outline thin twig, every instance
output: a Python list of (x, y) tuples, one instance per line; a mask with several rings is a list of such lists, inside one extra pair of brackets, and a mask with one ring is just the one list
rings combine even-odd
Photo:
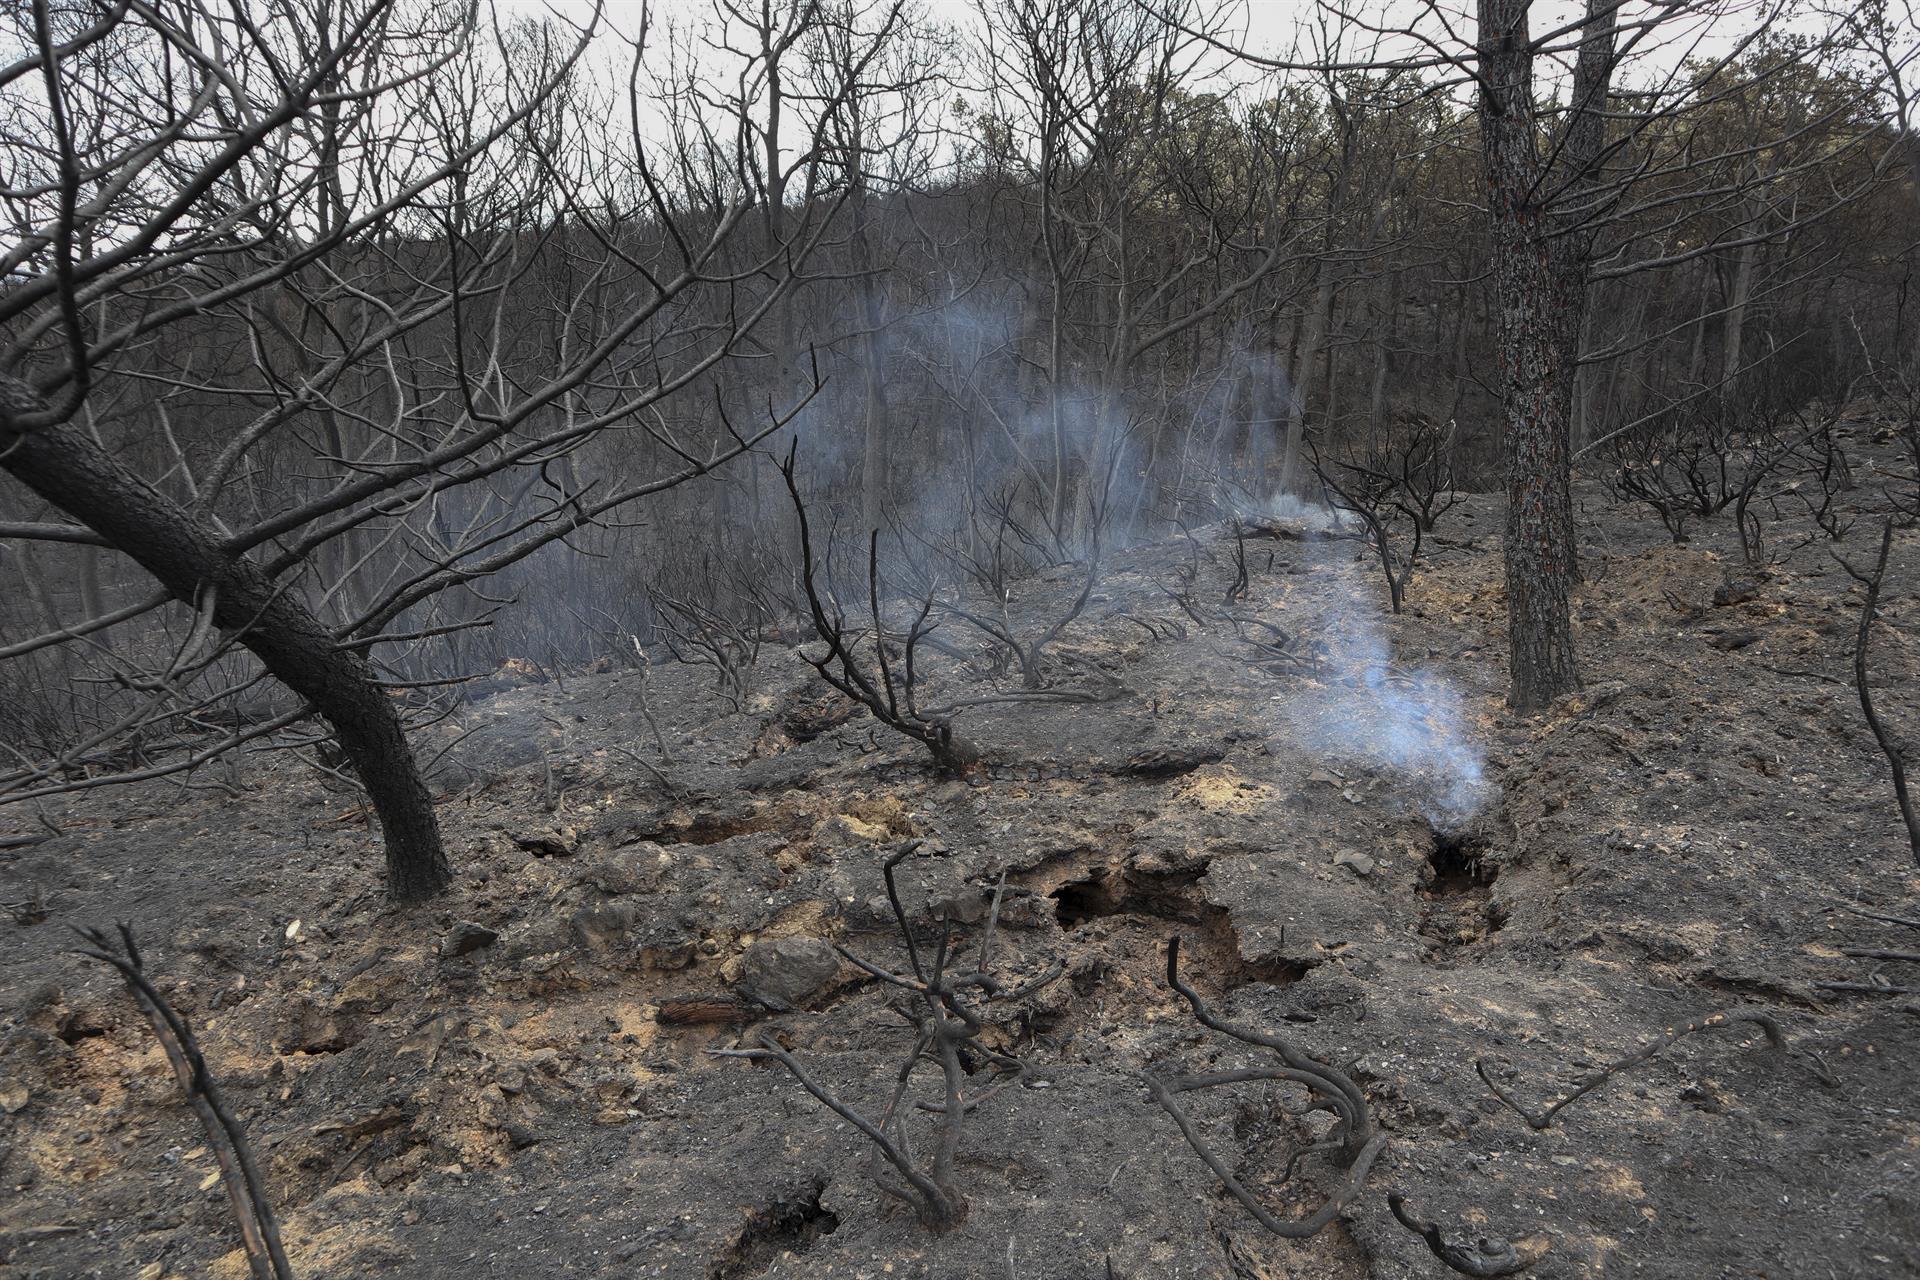
[(1496, 1097), (1537, 1130), (1547, 1129), (1561, 1110), (1599, 1087), (1614, 1076), (1651, 1059), (1681, 1039), (1703, 1031), (1723, 1029), (1737, 1023), (1750, 1023), (1762, 1028), (1771, 1047), (1777, 1050), (1784, 1048), (1785, 1037), (1777, 1022), (1770, 1015), (1755, 1011), (1723, 1011), (1667, 1030), (1658, 1038), (1637, 1050), (1597, 1070), (1581, 1080), (1568, 1092), (1543, 1110), (1531, 1110), (1491, 1078), (1486, 1065), (1490, 1058), (1483, 1057), (1475, 1061), (1476, 1071)]
[(144, 962), (128, 922), (117, 923), (118, 945), (101, 930), (90, 927), (74, 930), (91, 946), (77, 949), (78, 954), (110, 965), (117, 969), (150, 1025), (206, 1134), (220, 1168), (253, 1276), (258, 1280), (292, 1280), (294, 1274), (282, 1246), (278, 1224), (244, 1129), (228, 1108), (188, 1025), (144, 974)]

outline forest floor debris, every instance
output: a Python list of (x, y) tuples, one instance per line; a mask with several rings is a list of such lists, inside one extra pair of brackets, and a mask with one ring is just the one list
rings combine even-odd
[[(1358, 542), (1282, 542), (1283, 565), (1216, 530), (1187, 615), (1161, 589), (1194, 552), (1189, 542), (1111, 552), (1085, 610), (1045, 651), (1054, 675), (1112, 681), (1121, 695), (1091, 703), (977, 706), (963, 724), (987, 759), (956, 777), (827, 698), (796, 650), (770, 642), (738, 711), (697, 666), (652, 671), (644, 710), (630, 671), (508, 685), (444, 725), (443, 812), (458, 879), (446, 898), (400, 913), (377, 896), (380, 851), (351, 795), (285, 758), (249, 766), (242, 796), (155, 784), (67, 798), (0, 839), (2, 924), (0, 1277), (244, 1276), (210, 1155), (145, 1024), (110, 975), (74, 962), (65, 926), (132, 919), (167, 998), (186, 1016), (256, 1146), (298, 1274), (1007, 1280), (1132, 1279), (1431, 1275), (1424, 1231), (1553, 1243), (1531, 1275), (1920, 1275), (1920, 1032), (1910, 931), (1920, 890), (1879, 754), (1847, 686), (1859, 589), (1818, 545), (1744, 578), (1732, 527), (1707, 520), (1675, 547), (1654, 521), (1588, 494), (1588, 584), (1575, 599), (1588, 690), (1533, 718), (1503, 709), (1498, 504), (1465, 499), (1394, 617)], [(1012, 978), (1063, 972), (978, 1036), (1034, 1075), (970, 1117), (956, 1175), (971, 1205), (964, 1223), (934, 1235), (874, 1189), (860, 1139), (771, 1065), (708, 1055), (770, 1038), (856, 1109), (883, 1107), (898, 1057), (897, 992), (833, 948), (908, 972), (880, 870), (908, 839), (923, 846), (901, 869), (902, 910), (978, 926), (998, 895), (996, 962)], [(1385, 1137), (1371, 1181), (1404, 1191), (1420, 1218), (1349, 1212), (1306, 1243), (1270, 1239), (1218, 1184), (1138, 1082), (1154, 1061), (1231, 1068), (1163, 980), (1167, 939), (1186, 936), (1192, 980), (1220, 1016), (1293, 1036), (1365, 1093)], [(1663, 1033), (1716, 1010), (1776, 1017), (1793, 1049), (1785, 1056), (1675, 1043), (1535, 1131), (1486, 1090), (1475, 1060), (1527, 1062), (1527, 1097), (1553, 1099)], [(1324, 1202), (1335, 1170), (1311, 1170), (1275, 1191), (1297, 1125), (1247, 1091), (1193, 1096), (1191, 1121), (1280, 1216)], [(1875, 682), (1890, 723), (1920, 716), (1920, 542), (1902, 529), (1881, 603)], [(1480, 809), (1450, 812), (1448, 758), (1375, 752), (1326, 726), (1355, 717), (1442, 714), (1413, 694), (1445, 681), (1450, 732), (1485, 771)], [(973, 677), (944, 658), (928, 679), (952, 688)]]

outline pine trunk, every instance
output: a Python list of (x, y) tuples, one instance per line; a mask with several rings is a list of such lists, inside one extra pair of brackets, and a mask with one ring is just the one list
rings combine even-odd
[(1497, 318), (1496, 341), (1508, 499), (1505, 542), (1510, 648), (1511, 706), (1533, 711), (1580, 687), (1568, 602), (1577, 571), (1571, 503), (1570, 432), (1582, 325), (1590, 232), (1560, 224), (1554, 200), (1579, 196), (1600, 153), (1613, 42), (1613, 9), (1607, 0), (1590, 0), (1564, 140), (1554, 164), (1543, 169), (1536, 119), (1527, 0), (1479, 0), (1480, 120), (1490, 222)]

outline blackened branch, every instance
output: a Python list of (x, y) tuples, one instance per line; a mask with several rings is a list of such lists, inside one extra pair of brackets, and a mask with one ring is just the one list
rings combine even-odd
[[(1184, 1137), (1225, 1187), (1267, 1231), (1282, 1238), (1305, 1239), (1317, 1234), (1341, 1212), (1363, 1186), (1372, 1165), (1386, 1144), (1386, 1135), (1375, 1130), (1368, 1101), (1356, 1083), (1344, 1073), (1311, 1057), (1296, 1045), (1280, 1037), (1236, 1027), (1217, 1018), (1196, 991), (1180, 977), (1178, 968), (1179, 938), (1169, 940), (1167, 971), (1168, 984), (1187, 1001), (1198, 1021), (1207, 1028), (1247, 1044), (1269, 1049), (1281, 1058), (1283, 1066), (1230, 1071), (1163, 1081), (1150, 1075), (1143, 1077), (1152, 1098), (1172, 1117)], [(1176, 1093), (1255, 1080), (1284, 1081), (1303, 1085), (1333, 1111), (1340, 1123), (1334, 1139), (1323, 1145), (1345, 1163), (1346, 1176), (1316, 1211), (1300, 1219), (1288, 1220), (1276, 1217), (1234, 1176), (1226, 1161), (1208, 1146), (1175, 1098)], [(1290, 1157), (1286, 1176), (1290, 1175), (1303, 1151)]]
[(117, 941), (96, 927), (75, 928), (89, 946), (76, 949), (78, 954), (110, 965), (121, 974), (131, 995), (147, 1019), (186, 1096), (186, 1100), (208, 1135), (255, 1280), (292, 1280), (293, 1274), (282, 1245), (278, 1224), (245, 1131), (229, 1109), (188, 1024), (151, 982), (129, 923), (117, 923)]
[(1842, 558), (1835, 556), (1843, 568), (1866, 589), (1854, 651), (1855, 684), (1864, 717), (1881, 751), (1889, 763), (1897, 805), (1907, 831), (1916, 863), (1920, 863), (1920, 819), (1909, 786), (1907, 749), (1889, 731), (1878, 714), (1870, 687), (1868, 664), (1869, 642), (1890, 557), (1894, 522), (1890, 516), (1885, 522), (1875, 565), (1871, 572), (1863, 572)]
[(1569, 1091), (1543, 1110), (1530, 1109), (1516, 1099), (1513, 1094), (1492, 1079), (1486, 1065), (1489, 1059), (1485, 1057), (1475, 1060), (1476, 1071), (1496, 1097), (1537, 1130), (1547, 1129), (1561, 1110), (1602, 1085), (1614, 1076), (1648, 1061), (1681, 1039), (1699, 1032), (1724, 1029), (1736, 1024), (1754, 1024), (1762, 1029), (1771, 1047), (1777, 1050), (1785, 1048), (1785, 1037), (1776, 1020), (1767, 1014), (1755, 1011), (1726, 1011), (1715, 1013), (1689, 1023), (1667, 1029), (1661, 1036), (1630, 1054), (1598, 1069), (1581, 1080)]
[(1420, 1222), (1406, 1209), (1402, 1195), (1396, 1190), (1388, 1195), (1389, 1208), (1397, 1221), (1423, 1239), (1434, 1256), (1454, 1271), (1471, 1277), (1498, 1277), (1516, 1274), (1532, 1264), (1538, 1257), (1524, 1256), (1505, 1240), (1482, 1237), (1474, 1245), (1449, 1243), (1445, 1239), (1437, 1222)]
[[(978, 1039), (986, 1023), (961, 992), (980, 991), (982, 1002), (1010, 1002), (1036, 991), (1060, 975), (1058, 963), (1036, 978), (1010, 989), (990, 974), (993, 938), (1007, 884), (1001, 876), (971, 972), (961, 972), (953, 962), (966, 944), (956, 945), (953, 920), (942, 916), (930, 948), (913, 926), (902, 903), (895, 875), (900, 864), (923, 846), (921, 841), (904, 842), (882, 865), (888, 900), (906, 952), (910, 974), (894, 973), (839, 947), (839, 954), (873, 977), (910, 994), (903, 1011), (915, 1029), (914, 1045), (895, 1074), (893, 1093), (877, 1121), (869, 1120), (813, 1079), (794, 1056), (770, 1036), (761, 1036), (756, 1048), (710, 1051), (716, 1056), (778, 1061), (816, 1099), (854, 1126), (875, 1146), (874, 1180), (882, 1191), (913, 1206), (925, 1226), (938, 1231), (958, 1226), (968, 1214), (967, 1200), (955, 1184), (954, 1167), (968, 1113), (1003, 1090), (1032, 1079), (1028, 1065), (1015, 1056), (992, 1049)], [(903, 1108), (913, 1072), (924, 1062), (939, 1067), (942, 1083), (941, 1100)], [(933, 1153), (925, 1159), (915, 1156), (906, 1125), (907, 1114), (916, 1111), (935, 1115)], [(999, 1081), (978, 1092), (966, 1092), (966, 1061), (984, 1061)], [(900, 1176), (898, 1181), (878, 1165), (882, 1159)]]

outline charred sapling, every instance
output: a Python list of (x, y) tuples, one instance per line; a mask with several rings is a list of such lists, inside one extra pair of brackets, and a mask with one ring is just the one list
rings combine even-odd
[(1615, 445), (1616, 469), (1606, 483), (1617, 499), (1642, 503), (1653, 510), (1676, 545), (1688, 541), (1688, 525), (1697, 512), (1697, 506), (1683, 487), (1676, 484), (1665, 442), (1656, 435), (1624, 435)]
[[(1324, 466), (1316, 451), (1311, 462), (1331, 504), (1356, 516), (1363, 524), (1378, 555), (1393, 612), (1400, 613), (1423, 545), (1423, 526), (1420, 512), (1392, 474), (1368, 462), (1338, 462), (1331, 468)], [(1396, 515), (1406, 519), (1410, 536), (1401, 550), (1396, 551), (1393, 531)]]
[(1814, 439), (1831, 428), (1831, 414), (1821, 422), (1809, 423), (1799, 411), (1773, 413), (1753, 429), (1742, 467), (1734, 486), (1733, 512), (1746, 566), (1755, 571), (1767, 570), (1776, 559), (1768, 550), (1759, 507), (1763, 503), (1777, 512), (1776, 502), (1792, 486), (1777, 483), (1788, 463), (1801, 460)]
[(752, 669), (758, 660), (762, 642), (760, 623), (736, 620), (719, 611), (654, 590), (649, 592), (658, 630), (675, 660), (688, 665), (709, 667), (715, 672), (715, 688), (732, 712), (741, 711), (752, 690)]
[(957, 601), (943, 606), (944, 610), (981, 631), (1013, 658), (1020, 670), (1022, 690), (1031, 693), (1052, 692), (1055, 696), (1076, 697), (1069, 691), (1047, 691), (1042, 665), (1044, 652), (1084, 610), (1098, 580), (1100, 559), (1097, 542), (1088, 559), (1080, 590), (1061, 615), (1026, 639), (1011, 617), (1012, 588), (1003, 584), (991, 607), (992, 611), (970, 608)]
[(89, 946), (77, 949), (80, 955), (112, 966), (119, 972), (135, 1002), (148, 1021), (185, 1094), (187, 1104), (200, 1121), (217, 1162), (254, 1280), (291, 1280), (294, 1274), (281, 1242), (278, 1224), (245, 1130), (230, 1110), (185, 1019), (176, 1011), (147, 976), (143, 957), (128, 923), (117, 924), (117, 939), (96, 928), (76, 929)]
[(1823, 418), (1807, 442), (1805, 481), (1797, 490), (1814, 522), (1830, 540), (1840, 540), (1852, 528), (1853, 519), (1842, 516), (1836, 505), (1837, 496), (1854, 488), (1850, 461), (1838, 437), (1838, 414), (1831, 414)]
[(1418, 418), (1401, 440), (1388, 446), (1383, 455), (1373, 459), (1373, 467), (1390, 472), (1400, 500), (1420, 531), (1432, 533), (1439, 518), (1459, 502), (1453, 458), (1457, 429), (1452, 419), (1443, 426)]
[[(909, 922), (896, 883), (896, 868), (922, 846), (913, 840), (891, 855), (882, 866), (888, 897), (911, 972), (893, 973), (841, 947), (838, 953), (865, 972), (906, 995), (899, 1009), (912, 1025), (916, 1037), (907, 1058), (895, 1074), (892, 1094), (877, 1120), (870, 1119), (822, 1085), (772, 1034), (761, 1035), (755, 1048), (711, 1051), (717, 1056), (777, 1061), (818, 1101), (860, 1131), (876, 1147), (871, 1172), (880, 1191), (913, 1207), (922, 1224), (933, 1230), (951, 1229), (965, 1220), (969, 1206), (955, 1179), (954, 1166), (969, 1113), (1005, 1089), (1028, 1082), (1031, 1069), (1020, 1059), (989, 1047), (978, 1038), (987, 1024), (973, 1002), (1005, 1004), (1021, 1000), (1055, 981), (1064, 970), (1057, 962), (1026, 982), (1009, 986), (992, 975), (994, 942), (1006, 883), (1003, 874), (970, 964), (959, 961), (966, 944), (956, 945), (954, 921), (943, 914), (930, 948)], [(937, 1067), (941, 1078), (941, 1100), (907, 1104), (911, 1078), (922, 1063)], [(916, 1110), (934, 1118), (931, 1151), (916, 1150), (907, 1122)], [(970, 1084), (983, 1066), (993, 1082), (979, 1089)]]
[(816, 636), (827, 646), (823, 656), (802, 655), (829, 685), (866, 708), (876, 720), (926, 746), (940, 768), (961, 773), (980, 759), (980, 751), (954, 731), (950, 714), (921, 708), (917, 702), (917, 650), (939, 623), (930, 620), (935, 601), (931, 589), (923, 595), (901, 641), (898, 665), (889, 655), (889, 635), (882, 619), (877, 530), (869, 534), (867, 588), (872, 629), (864, 641), (838, 604), (815, 553), (807, 510), (797, 483), (794, 452), (792, 448), (780, 468), (797, 516), (802, 565), (801, 579)]
[(1246, 556), (1245, 526), (1237, 516), (1230, 522), (1235, 541), (1235, 563), (1236, 573), (1225, 594), (1225, 602), (1229, 605), (1246, 601), (1250, 592), (1250, 578)]

